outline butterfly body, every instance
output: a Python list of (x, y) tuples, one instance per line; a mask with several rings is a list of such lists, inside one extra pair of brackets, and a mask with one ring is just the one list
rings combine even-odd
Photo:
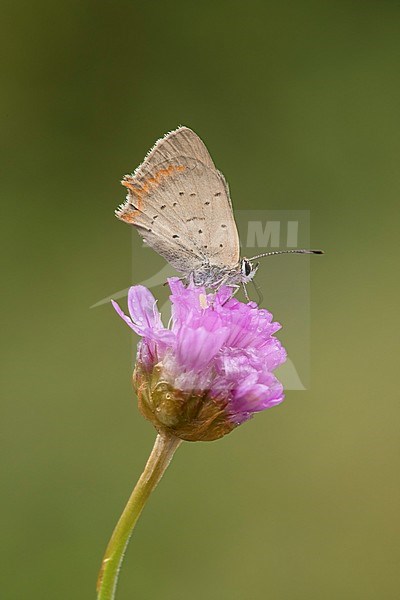
[(196, 271), (190, 274), (190, 277), (197, 286), (214, 287), (222, 285), (226, 285), (235, 287), (252, 280), (258, 268), (258, 264), (254, 267), (251, 262), (244, 258), (233, 268), (226, 269), (207, 263), (203, 265)]

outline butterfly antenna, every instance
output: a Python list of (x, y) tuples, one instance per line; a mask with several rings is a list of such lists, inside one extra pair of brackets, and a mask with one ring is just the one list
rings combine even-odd
[(320, 250), (298, 249), (293, 249), (294, 250), (271, 251), (273, 252), (264, 253), (254, 256), (248, 259), (249, 260), (251, 261), (260, 258), (268, 256), (283, 254), (291, 253), (304, 254), (324, 254), (324, 251)]

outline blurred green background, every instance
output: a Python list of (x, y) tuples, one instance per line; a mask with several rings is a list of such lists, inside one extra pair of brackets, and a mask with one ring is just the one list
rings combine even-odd
[[(95, 598), (94, 584), (108, 538), (153, 444), (154, 430), (139, 416), (131, 388), (132, 338), (109, 306), (88, 310), (95, 301), (132, 284), (131, 231), (112, 216), (125, 194), (118, 179), (135, 168), (155, 139), (182, 122), (202, 135), (228, 180), (236, 209), (310, 209), (312, 244), (328, 254), (311, 262), (311, 390), (289, 393), (282, 406), (268, 410), (217, 443), (184, 444), (145, 511), (129, 548), (120, 581), (118, 599), (309, 600), (399, 598), (399, 471), (398, 300), (398, 234), (400, 123), (400, 4), (392, 1), (216, 2), (47, 1), (2, 3), (1, 63), (2, 201), (2, 392), (1, 477), (2, 553), (1, 598), (7, 600), (54, 598), (62, 600)], [(159, 269), (164, 261), (139, 246), (134, 265), (136, 283)]]

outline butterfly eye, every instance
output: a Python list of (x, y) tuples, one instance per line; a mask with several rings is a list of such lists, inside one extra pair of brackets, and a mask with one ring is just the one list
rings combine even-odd
[(243, 258), (242, 265), (242, 274), (247, 277), (248, 276), (251, 274), (252, 270), (252, 266), (251, 264), (248, 260), (244, 259)]

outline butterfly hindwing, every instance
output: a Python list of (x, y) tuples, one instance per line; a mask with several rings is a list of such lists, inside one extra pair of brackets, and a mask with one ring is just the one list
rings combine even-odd
[(143, 162), (131, 176), (126, 176), (122, 182), (128, 190), (127, 200), (116, 212), (118, 218), (136, 226), (139, 232), (152, 247), (179, 271), (185, 274), (198, 270), (201, 266), (207, 263), (223, 268), (235, 267), (239, 259), (239, 243), (237, 230), (232, 211), (228, 188), (223, 176), (217, 171), (205, 146), (198, 136), (190, 129), (182, 127), (159, 140)]

